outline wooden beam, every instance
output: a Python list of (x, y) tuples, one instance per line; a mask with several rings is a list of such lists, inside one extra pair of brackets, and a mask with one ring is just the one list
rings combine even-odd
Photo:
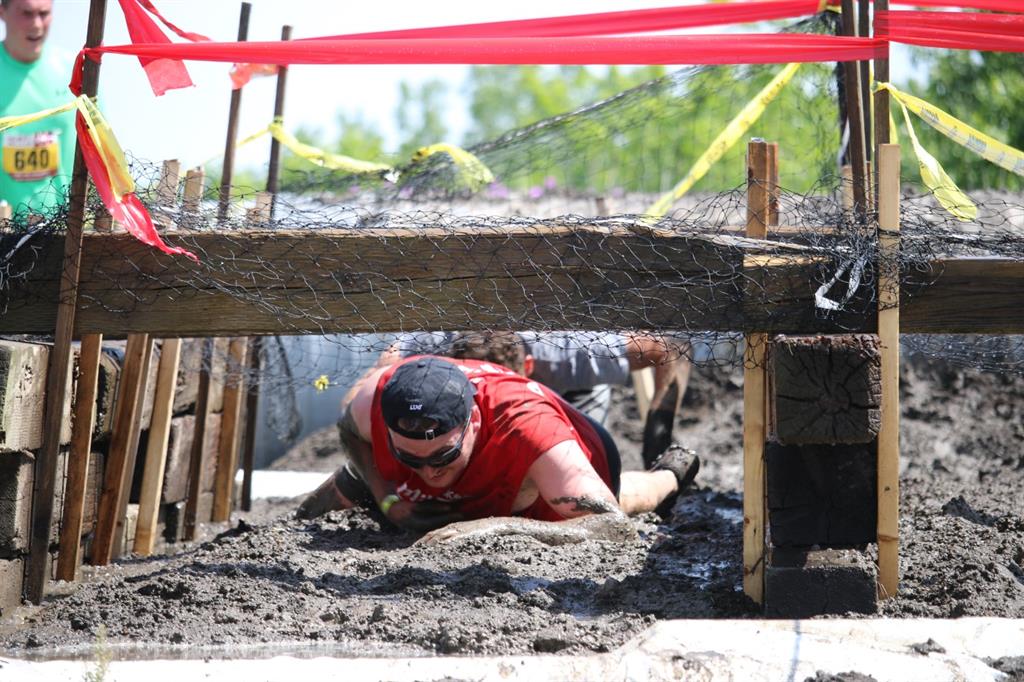
[(877, 482), (878, 510), (877, 530), (878, 546), (878, 577), (879, 597), (884, 598), (895, 596), (898, 588), (899, 570), (899, 368), (900, 296), (898, 283), (900, 178), (900, 154), (898, 145), (887, 144), (879, 146), (879, 239), (880, 245), (878, 330), (881, 347), (881, 422), (878, 438), (878, 478)]
[[(43, 333), (54, 333), (54, 344), (50, 351), (46, 382), (46, 395), (43, 420), (43, 440), (35, 464), (30, 543), (24, 591), (28, 600), (36, 604), (41, 603), (48, 579), (47, 565), (56, 476), (59, 459), (60, 434), (65, 398), (67, 392), (77, 303), (88, 180), (87, 171), (80, 147), (76, 147), (69, 198), (67, 225), (63, 244), (61, 273), (54, 324)], [(95, 47), (102, 43), (106, 10), (106, 0), (91, 0), (85, 47)], [(82, 77), (82, 92), (88, 96), (95, 96), (98, 88), (99, 61), (84, 60)]]
[[(251, 510), (251, 497), (254, 462), (255, 438), (259, 399), (259, 381), (252, 381), (247, 385), (244, 416), (245, 429), (242, 450), (242, 460), (243, 480), (241, 494), (241, 509), (246, 512)], [(258, 377), (260, 372), (262, 340), (260, 337), (253, 337), (250, 342), (248, 350), (248, 362), (249, 376)]]
[(139, 501), (139, 513), (133, 545), (133, 553), (147, 557), (153, 551), (167, 455), (167, 451), (180, 356), (181, 339), (165, 339), (162, 344), (155, 390), (154, 403), (147, 443), (147, 448)]
[[(763, 603), (764, 595), (765, 544), (765, 484), (764, 451), (766, 436), (766, 358), (767, 334), (752, 333), (745, 336), (744, 377), (743, 446), (743, 591), (756, 603)], [(777, 177), (770, 167), (771, 158), (776, 158), (765, 142), (757, 140), (749, 143), (747, 162), (747, 236), (756, 239), (765, 239), (772, 210), (772, 176)]]
[(144, 375), (148, 373), (148, 368), (144, 363), (149, 354), (150, 338), (145, 334), (133, 334), (129, 336), (117, 393), (110, 448), (107, 457), (103, 488), (99, 504), (91, 557), (93, 565), (107, 565), (114, 555), (116, 540), (115, 535), (122, 520), (119, 516), (123, 507), (122, 500), (127, 497), (125, 478), (131, 479), (129, 468), (134, 464), (134, 456), (130, 449), (133, 433), (133, 426), (137, 421)]
[(92, 436), (95, 423), (97, 391), (102, 340), (102, 335), (90, 334), (82, 338), (79, 354), (79, 370), (75, 398), (71, 440), (68, 460), (56, 576), (58, 580), (74, 581), (80, 561), (81, 540), (89, 463), (91, 455)]
[(217, 463), (215, 476), (212, 521), (221, 522), (229, 520), (233, 502), (233, 486), (238, 463), (238, 451), (240, 424), (246, 384), (248, 338), (233, 338), (229, 343), (226, 374), (223, 395), (223, 404), (217, 456)]
[[(126, 531), (125, 526), (127, 510), (134, 475), (141, 436), (141, 427), (142, 415), (147, 395), (150, 389), (149, 381), (153, 347), (153, 339), (148, 335), (137, 335), (145, 337), (145, 350), (142, 358), (136, 398), (137, 404), (130, 426), (127, 448), (126, 464), (122, 474), (122, 493), (118, 496), (119, 506), (117, 512), (117, 529), (114, 537), (113, 556), (121, 556), (125, 551), (124, 547)], [(136, 335), (128, 335), (130, 340)]]
[[(76, 316), (77, 333), (119, 334), (148, 331), (159, 337), (184, 337), (379, 332), (434, 328), (444, 316), (454, 325), (478, 324), (482, 328), (546, 326), (553, 317), (581, 329), (629, 328), (814, 333), (875, 332), (875, 314), (860, 313), (840, 322), (815, 315), (813, 298), (822, 266), (796, 258), (808, 252), (797, 246), (770, 246), (723, 235), (643, 235), (630, 229), (543, 231), (538, 227), (505, 232), (481, 231), (396, 233), (371, 230), (205, 233), (190, 236), (187, 246), (203, 254), (203, 264), (160, 254), (126, 234), (84, 236), (81, 307)], [(939, 259), (928, 265), (915, 264), (903, 274), (902, 333), (1024, 333), (1024, 311), (1018, 294), (1024, 287), (1024, 262), (1010, 258)], [(58, 308), (39, 301), (57, 301), (61, 267), (59, 242), (39, 237), (39, 259), (23, 284), (11, 284), (0, 334), (49, 333)], [(755, 255), (780, 256), (773, 266), (760, 265)], [(673, 295), (673, 306), (663, 305), (667, 291)]]

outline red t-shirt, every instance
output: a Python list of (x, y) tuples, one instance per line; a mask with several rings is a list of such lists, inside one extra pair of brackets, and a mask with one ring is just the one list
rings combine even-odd
[[(603, 481), (610, 486), (611, 479), (605, 451), (600, 437), (587, 418), (550, 389), (501, 366), (481, 361), (449, 359), (466, 374), (477, 390), (474, 400), (482, 415), (482, 423), (467, 467), (458, 481), (447, 488), (433, 488), (390, 454), (387, 444), (386, 427), (380, 407), (382, 389), (399, 365), (421, 356), (413, 356), (389, 368), (380, 377), (375, 393), (371, 413), (371, 434), (375, 464), (383, 477), (396, 485), (396, 492), (402, 499), (414, 502), (432, 500), (455, 502), (468, 518), (511, 515), (513, 503), (530, 467), (539, 456), (557, 444), (569, 440), (576, 440)], [(541, 520), (559, 520), (563, 518), (540, 497), (534, 504), (515, 514)]]

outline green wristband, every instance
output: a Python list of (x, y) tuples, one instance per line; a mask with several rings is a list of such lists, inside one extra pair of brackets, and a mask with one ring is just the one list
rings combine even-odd
[(399, 496), (395, 494), (389, 494), (382, 499), (379, 504), (379, 508), (384, 515), (387, 515), (391, 507), (400, 500)]

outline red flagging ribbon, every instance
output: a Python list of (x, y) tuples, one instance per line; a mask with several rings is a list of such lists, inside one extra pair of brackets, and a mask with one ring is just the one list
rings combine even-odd
[(185, 31), (168, 21), (155, 7), (150, 0), (135, 0), (150, 13), (158, 19), (171, 30), (182, 38), (195, 42), (200, 41), (210, 41), (210, 38), (200, 34)]
[(950, 49), (968, 49), (984, 51), (1015, 52), (1024, 52), (1024, 14), (1008, 15), (965, 13), (907, 12), (883, 12), (876, 13), (875, 22), (876, 32), (895, 42)]
[[(169, 59), (161, 54), (145, 57), (140, 55), (139, 60), (148, 77), (154, 92), (157, 96), (164, 94), (167, 90), (192, 86), (192, 82), (185, 66), (180, 60)], [(119, 0), (126, 20), (127, 28), (133, 44), (172, 44), (170, 40), (160, 29), (153, 20), (139, 5), (139, 0)]]
[(968, 9), (1009, 12), (1020, 12), (1022, 8), (1022, 0), (891, 0), (892, 5), (910, 5), (922, 7), (935, 7)]
[(381, 40), (340, 40), (129, 45), (88, 48), (83, 51), (92, 58), (105, 53), (132, 55), (142, 57), (221, 62), (253, 62), (285, 65), (292, 64), (551, 64), (572, 65), (613, 64), (650, 65), (745, 64), (865, 60), (885, 57), (887, 43), (883, 39), (803, 34), (713, 34), (624, 37), (580, 37)]
[(522, 37), (554, 37), (618, 35), (782, 19), (815, 14), (820, 6), (820, 0), (771, 0), (724, 4), (659, 8), (563, 16), (535, 19), (468, 24), (340, 35), (303, 39), (310, 40), (365, 39), (473, 38)]
[(79, 113), (76, 119), (76, 127), (79, 145), (87, 168), (99, 195), (113, 218), (123, 225), (131, 235), (146, 244), (170, 255), (184, 255), (198, 262), (198, 258), (191, 252), (182, 248), (169, 246), (161, 239), (154, 226), (148, 211), (134, 193), (125, 194), (118, 202), (111, 185), (107, 169), (89, 134), (83, 116)]

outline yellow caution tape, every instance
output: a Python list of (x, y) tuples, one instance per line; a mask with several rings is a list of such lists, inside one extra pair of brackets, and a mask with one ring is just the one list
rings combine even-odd
[(902, 110), (912, 148), (918, 160), (921, 177), (923, 182), (943, 207), (952, 215), (962, 221), (971, 221), (977, 218), (977, 207), (958, 187), (934, 157), (920, 144), (910, 118), (907, 107), (900, 98), (896, 98)]
[(490, 170), (474, 155), (456, 146), (446, 143), (437, 143), (417, 150), (413, 155), (411, 161), (416, 164), (437, 153), (447, 153), (457, 168), (460, 176), (470, 190), (475, 191), (493, 182), (494, 177)]
[(890, 83), (878, 83), (876, 88), (888, 90), (894, 98), (934, 128), (949, 138), (983, 158), (1011, 172), (1024, 176), (1024, 152), (1003, 143), (985, 134), (925, 101), (901, 91)]
[(77, 105), (75, 100), (64, 105), (29, 114), (0, 117), (0, 133), (8, 129), (37, 121), (50, 116), (73, 110)]
[(94, 102), (86, 96), (80, 96), (76, 101), (77, 108), (82, 115), (90, 136), (106, 167), (110, 180), (111, 186), (117, 201), (121, 201), (124, 196), (133, 192), (135, 188), (134, 182), (129, 171), (124, 153), (109, 125)]
[(767, 106), (792, 78), (800, 67), (800, 63), (790, 63), (771, 80), (729, 123), (697, 160), (689, 172), (673, 189), (666, 193), (646, 210), (645, 214), (655, 219), (663, 217), (679, 199), (695, 185), (708, 171), (745, 133), (762, 114)]
[(301, 142), (291, 134), (284, 130), (281, 121), (276, 120), (268, 126), (268, 130), (272, 136), (296, 155), (316, 165), (333, 170), (340, 170), (355, 174), (371, 174), (385, 172), (391, 169), (389, 165), (359, 160), (346, 156), (325, 151)]

